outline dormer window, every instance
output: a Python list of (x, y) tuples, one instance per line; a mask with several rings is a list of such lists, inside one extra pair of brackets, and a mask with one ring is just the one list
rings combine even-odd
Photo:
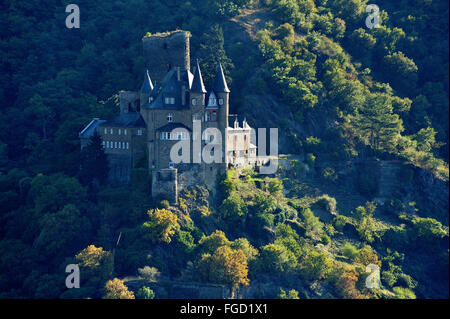
[(149, 103), (153, 102), (153, 97), (149, 97), (149, 101), (148, 99)]
[(137, 135), (140, 136), (142, 136), (142, 129), (138, 129), (137, 131)]
[(173, 122), (173, 114), (171, 113), (170, 112), (167, 116), (167, 121), (170, 122), (168, 123)]

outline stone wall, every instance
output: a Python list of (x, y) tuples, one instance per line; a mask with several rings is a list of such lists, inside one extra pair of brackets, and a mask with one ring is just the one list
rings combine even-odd
[(143, 51), (146, 68), (149, 70), (152, 80), (157, 83), (161, 83), (164, 77), (172, 67), (180, 67), (183, 69), (190, 70), (190, 54), (189, 43), (190, 33), (186, 31), (174, 31), (176, 32), (171, 32), (152, 35), (148, 37), (143, 37)]
[(153, 171), (152, 176), (152, 197), (162, 199), (168, 200), (172, 204), (176, 204), (178, 196), (178, 188), (177, 184), (178, 174), (177, 169), (162, 169)]

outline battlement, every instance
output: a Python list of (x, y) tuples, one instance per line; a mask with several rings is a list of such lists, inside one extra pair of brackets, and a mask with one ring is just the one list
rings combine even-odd
[(179, 67), (185, 70), (190, 70), (190, 32), (181, 30), (175, 30), (177, 31), (166, 32), (146, 35), (142, 40), (143, 42), (143, 51), (145, 63), (145, 67), (150, 71), (153, 81), (160, 83), (169, 70), (174, 67)]

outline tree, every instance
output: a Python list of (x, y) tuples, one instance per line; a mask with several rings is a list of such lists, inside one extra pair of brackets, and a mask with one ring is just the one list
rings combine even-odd
[(386, 94), (369, 94), (364, 105), (357, 112), (355, 116), (350, 115), (349, 118), (350, 122), (355, 128), (360, 139), (366, 144), (370, 145), (374, 150), (391, 152), (395, 151), (395, 147), (403, 129), (402, 121), (397, 114), (394, 114), (391, 99)]
[(225, 199), (219, 209), (222, 218), (231, 225), (238, 227), (242, 227), (246, 218), (248, 211), (247, 206), (240, 196), (236, 193), (234, 193)]
[(117, 278), (108, 281), (105, 286), (105, 292), (106, 292), (103, 298), (104, 299), (135, 299), (135, 296), (133, 292), (128, 290), (128, 288), (124, 283), (124, 281)]
[(92, 183), (96, 180), (102, 184), (107, 180), (109, 168), (108, 167), (107, 155), (105, 154), (103, 146), (103, 142), (100, 136), (96, 130), (93, 135), (90, 139), (88, 145), (83, 148), (81, 152), (81, 167), (79, 175), (80, 180), (83, 184), (88, 185)]
[(338, 292), (343, 298), (350, 299), (355, 299), (360, 298), (360, 294), (356, 287), (356, 283), (358, 282), (358, 274), (353, 268), (352, 270), (343, 272), (335, 284), (335, 286)]
[(386, 72), (384, 73), (390, 83), (392, 83), (393, 87), (403, 91), (403, 92), (407, 92), (415, 89), (418, 79), (418, 68), (414, 61), (405, 56), (403, 52), (396, 52), (391, 55), (385, 56), (384, 61), (384, 68)]
[(326, 278), (330, 272), (332, 268), (332, 264), (331, 260), (327, 257), (325, 253), (319, 252), (314, 250), (310, 250), (302, 259), (299, 265), (300, 271), (301, 276), (305, 279), (309, 281), (318, 280)]
[(213, 255), (209, 254), (203, 254), (198, 266), (201, 275), (204, 280), (211, 282), (228, 284), (232, 289), (242, 285), (247, 286), (249, 283), (249, 279), (247, 278), (248, 272), (247, 258), (241, 249), (236, 250), (231, 248), (228, 246), (221, 246), (215, 251)]
[(103, 250), (103, 247), (97, 247), (93, 245), (89, 245), (78, 254), (75, 257), (80, 269), (80, 271), (83, 275), (81, 277), (83, 281), (86, 286), (95, 286), (100, 283), (102, 283), (108, 278), (112, 275), (113, 269), (113, 256), (111, 252)]
[(210, 28), (209, 32), (204, 34), (204, 43), (200, 43), (199, 58), (203, 79), (206, 87), (212, 87), (217, 69), (220, 62), (224, 71), (228, 86), (231, 86), (232, 80), (229, 76), (231, 70), (234, 66), (230, 58), (226, 54), (224, 47), (224, 40), (222, 28), (217, 23)]
[(178, 223), (178, 217), (173, 213), (169, 210), (165, 209), (153, 209), (148, 211), (149, 221), (145, 222), (142, 227), (144, 233), (144, 237), (154, 243), (162, 242), (167, 243), (171, 242), (172, 237), (175, 233), (180, 227)]
[(74, 205), (70, 204), (65, 206), (62, 210), (53, 214), (46, 214), (41, 219), (42, 229), (37, 244), (40, 253), (47, 258), (61, 257), (73, 254), (88, 243), (89, 235), (91, 232), (91, 223), (86, 217), (81, 215), (79, 210)]
[(290, 271), (295, 268), (297, 264), (297, 260), (293, 252), (289, 251), (287, 248), (282, 245), (272, 244), (268, 244), (260, 249), (260, 254), (257, 260), (257, 267), (259, 271), (269, 273), (275, 273), (273, 274)]
[(417, 141), (417, 149), (420, 151), (428, 152), (432, 150), (432, 149), (436, 147), (436, 142), (435, 137), (437, 133), (432, 127), (426, 127), (428, 128), (423, 128), (411, 137), (416, 141)]
[(238, 238), (231, 243), (230, 247), (236, 250), (242, 250), (244, 253), (247, 259), (247, 261), (255, 260), (259, 252), (256, 248), (252, 246), (247, 238)]
[(201, 239), (199, 241), (199, 245), (198, 245), (200, 252), (205, 253), (213, 254), (219, 247), (226, 245), (230, 245), (232, 243), (228, 239), (223, 231), (217, 230), (216, 231), (209, 235), (210, 236), (205, 236), (203, 235)]

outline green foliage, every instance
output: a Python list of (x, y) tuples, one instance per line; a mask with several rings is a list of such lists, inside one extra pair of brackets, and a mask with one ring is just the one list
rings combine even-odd
[(352, 261), (357, 257), (358, 253), (358, 249), (350, 243), (348, 242), (347, 242), (341, 247), (341, 251), (343, 255)]
[(395, 294), (395, 298), (398, 299), (416, 299), (416, 296), (412, 290), (407, 288), (399, 287), (395, 287), (394, 286), (393, 291)]
[(287, 294), (286, 291), (281, 288), (280, 289), (278, 295), (277, 294), (278, 299), (300, 299), (298, 295), (298, 291), (294, 290), (296, 289), (291, 289)]
[(237, 225), (235, 226), (243, 225), (246, 218), (247, 212), (248, 214), (247, 206), (240, 196), (236, 193), (234, 193), (225, 199), (219, 209), (221, 216), (227, 223)]
[(260, 248), (260, 254), (257, 260), (257, 267), (258, 271), (268, 273), (275, 274), (279, 274), (283, 272), (288, 272), (292, 270), (296, 267), (297, 263), (297, 259), (293, 253), (283, 246), (274, 244), (269, 244)]
[(81, 167), (79, 175), (79, 179), (83, 184), (88, 185), (92, 183), (97, 179), (97, 182), (102, 184), (106, 182), (108, 175), (109, 169), (106, 155), (104, 151), (103, 143), (101, 138), (97, 131), (95, 131), (94, 135), (91, 137), (87, 146), (82, 149), (80, 157)]
[(148, 287), (144, 286), (145, 287), (141, 287), (136, 293), (136, 298), (139, 299), (154, 299), (155, 295), (154, 291)]
[(310, 281), (323, 279), (327, 277), (331, 271), (332, 264), (330, 259), (325, 254), (314, 250), (310, 250), (301, 260), (299, 264), (300, 272), (301, 275), (305, 280)]

